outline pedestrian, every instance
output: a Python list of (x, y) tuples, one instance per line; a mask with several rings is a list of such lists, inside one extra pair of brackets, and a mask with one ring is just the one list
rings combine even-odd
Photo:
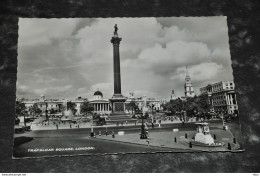
[(72, 128), (71, 124), (70, 123), (70, 128)]
[(56, 124), (56, 128), (58, 131), (58, 124)]
[(154, 128), (154, 125), (152, 121), (152, 128)]
[(115, 135), (113, 130), (112, 134), (112, 138), (115, 138)]

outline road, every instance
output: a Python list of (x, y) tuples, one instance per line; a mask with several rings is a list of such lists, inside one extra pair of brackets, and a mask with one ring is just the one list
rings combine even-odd
[[(18, 138), (23, 136), (29, 138), (30, 136), (33, 140), (22, 144), (14, 148), (14, 156), (19, 158), (20, 157), (37, 157), (41, 156), (74, 155), (102, 154), (125, 153), (131, 153), (154, 152), (165, 152), (169, 151), (180, 152), (186, 152), (190, 149), (177, 149), (147, 145), (143, 145), (134, 143), (121, 142), (108, 140), (103, 140), (99, 138), (93, 138), (89, 137), (91, 130), (90, 128), (75, 128), (73, 129), (51, 130), (37, 130), (28, 132), (21, 134), (15, 134), (15, 137)], [(149, 126), (149, 132), (154, 132), (158, 133), (165, 132), (171, 132), (173, 128), (177, 128), (181, 131), (195, 131), (197, 126), (193, 123), (187, 123), (183, 125), (179, 123), (173, 123), (171, 124), (162, 124), (160, 128), (157, 124), (154, 129)], [(109, 134), (108, 138), (111, 137), (112, 139), (112, 130), (116, 135), (118, 131), (123, 131), (127, 134), (139, 134), (141, 131), (141, 125), (135, 126), (121, 126), (107, 127), (107, 130)], [(222, 125), (218, 122), (216, 123), (210, 123), (210, 130), (217, 129), (221, 129)], [(106, 127), (96, 127), (95, 126), (94, 130), (97, 136), (100, 130), (104, 136), (105, 135)], [(37, 149), (46, 149), (50, 151), (37, 151)], [(78, 148), (83, 150), (77, 150)]]
[[(82, 137), (90, 134), (91, 130), (91, 128), (71, 128), (73, 129), (68, 129), (48, 130), (36, 130), (20, 134), (15, 134), (15, 137), (25, 136), (30, 137), (78, 137)], [(110, 126), (106, 127), (102, 126), (96, 126), (94, 127), (94, 131), (97, 135), (98, 134), (100, 130), (102, 134), (105, 134), (106, 128), (108, 132), (111, 135), (113, 130), (116, 135), (119, 131), (123, 131), (126, 133), (124, 134), (140, 133), (141, 131), (141, 125), (134, 125), (132, 126)], [(196, 126), (195, 123), (186, 123), (183, 125), (180, 123), (171, 123), (169, 124), (162, 124), (160, 128), (158, 124), (154, 124), (154, 128), (151, 127), (151, 125), (148, 125), (149, 131), (158, 132), (168, 131), (172, 131), (174, 128), (178, 128), (180, 131), (185, 130), (196, 130)], [(214, 121), (214, 123), (211, 123), (210, 128), (213, 129), (217, 127), (217, 128), (221, 128), (221, 123), (218, 122), (220, 121)]]

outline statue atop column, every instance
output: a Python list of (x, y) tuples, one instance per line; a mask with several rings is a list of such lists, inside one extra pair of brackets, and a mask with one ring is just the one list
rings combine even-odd
[(116, 23), (114, 27), (115, 31), (114, 29), (114, 35), (119, 35), (117, 34), (118, 28)]
[(113, 33), (117, 34), (118, 28), (116, 23), (114, 27), (115, 28), (115, 32)]

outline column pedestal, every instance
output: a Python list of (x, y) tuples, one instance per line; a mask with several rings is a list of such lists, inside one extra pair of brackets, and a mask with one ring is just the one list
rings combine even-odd
[(112, 113), (115, 114), (125, 114), (125, 104), (126, 98), (120, 94), (116, 95), (115, 93), (112, 98), (108, 100), (111, 102), (112, 108)]

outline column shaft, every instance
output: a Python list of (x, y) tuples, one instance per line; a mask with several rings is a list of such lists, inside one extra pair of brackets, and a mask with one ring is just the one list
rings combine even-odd
[(114, 45), (114, 94), (121, 94), (121, 82), (120, 67), (120, 62), (119, 47), (119, 43), (118, 45)]

